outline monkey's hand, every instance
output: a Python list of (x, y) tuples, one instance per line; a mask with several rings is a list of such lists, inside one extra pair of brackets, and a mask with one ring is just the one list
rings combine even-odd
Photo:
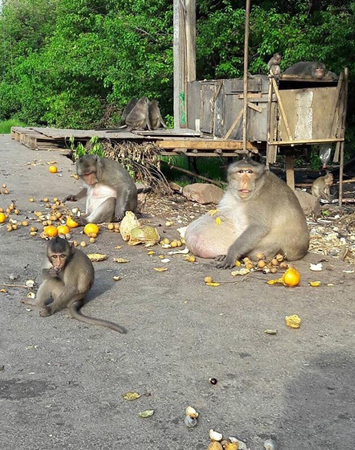
[(51, 267), (48, 271), (48, 273), (51, 277), (55, 278), (56, 276), (57, 278), (60, 271), (60, 268), (59, 270), (54, 267)]
[(220, 269), (227, 269), (232, 268), (236, 265), (235, 264), (236, 259), (230, 255), (221, 255), (215, 258), (216, 263), (217, 261), (216, 267)]
[(78, 200), (76, 195), (70, 195), (68, 196), (63, 199), (63, 203), (67, 202), (68, 201), (76, 202)]

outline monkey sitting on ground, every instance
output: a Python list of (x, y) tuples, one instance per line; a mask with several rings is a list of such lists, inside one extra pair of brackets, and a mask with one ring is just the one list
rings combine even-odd
[(219, 204), (216, 212), (206, 214), (191, 223), (187, 228), (185, 236), (185, 241), (189, 250), (197, 256), (204, 258), (216, 258), (217, 267), (226, 269), (235, 266), (237, 260), (247, 256), (254, 260), (257, 253), (262, 253), (267, 258), (272, 258), (278, 253), (283, 253), (288, 260), (299, 260), (307, 253), (309, 244), (309, 233), (304, 213), (298, 200), (291, 188), (274, 174), (266, 170), (266, 166), (249, 159), (244, 159), (232, 164), (228, 170), (228, 185), (227, 190)]
[(68, 196), (62, 201), (76, 201), (86, 196), (86, 214), (81, 216), (79, 220), (80, 224), (91, 223), (100, 223), (122, 220), (126, 211), (136, 212), (137, 206), (138, 198), (136, 185), (126, 169), (116, 161), (89, 154), (81, 157), (76, 164), (76, 171), (84, 186), (78, 194)]
[(165, 128), (167, 128), (166, 124), (162, 118), (160, 110), (158, 101), (156, 100), (152, 100), (149, 104), (149, 120), (152, 131), (158, 129), (161, 125)]
[(302, 77), (303, 76), (310, 76), (315, 79), (326, 79), (335, 80), (338, 78), (336, 74), (332, 72), (327, 71), (326, 67), (323, 63), (317, 62), (299, 62), (294, 64), (285, 70), (284, 74), (295, 75)]
[(282, 59), (281, 55), (279, 53), (275, 53), (268, 63), (268, 71), (276, 80), (277, 81), (279, 80), (281, 71), (280, 68), (281, 59)]
[[(40, 314), (43, 318), (49, 316), (67, 307), (72, 317), (73, 318), (88, 324), (103, 326), (122, 333), (126, 333), (125, 329), (117, 324), (104, 320), (83, 315), (79, 310), (83, 305), (85, 296), (90, 290), (94, 282), (94, 268), (92, 263), (88, 257), (81, 251), (70, 245), (67, 240), (59, 237), (55, 237), (48, 242), (47, 249), (47, 258), (42, 271), (42, 275), (43, 281), (40, 286), (37, 293), (37, 298), (33, 300), (25, 300), (22, 302), (34, 306), (41, 307)], [(47, 302), (51, 299), (54, 301), (47, 305)]]
[(330, 188), (333, 184), (334, 180), (333, 174), (331, 172), (327, 172), (326, 175), (319, 177), (316, 179), (314, 181), (311, 188), (312, 195), (320, 199), (323, 199), (328, 201), (332, 201), (332, 197), (330, 192)]
[(141, 97), (134, 106), (127, 116), (125, 120), (128, 130), (141, 129), (145, 130), (146, 126), (151, 131), (151, 127), (150, 125), (148, 108), (149, 106), (149, 101), (147, 97)]

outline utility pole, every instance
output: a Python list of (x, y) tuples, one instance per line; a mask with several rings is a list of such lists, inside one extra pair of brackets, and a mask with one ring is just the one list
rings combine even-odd
[(247, 137), (248, 115), (248, 51), (249, 47), (248, 43), (249, 39), (249, 31), (250, 9), (250, 0), (246, 0), (245, 25), (244, 51), (244, 64), (243, 87), (243, 145), (243, 150), (247, 151)]
[(187, 83), (196, 79), (196, 0), (174, 0), (173, 7), (173, 27), (174, 31), (173, 44), (174, 70), (174, 129), (186, 128), (187, 124)]

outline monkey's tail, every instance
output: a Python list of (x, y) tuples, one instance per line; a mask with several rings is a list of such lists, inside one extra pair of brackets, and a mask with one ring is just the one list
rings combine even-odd
[(72, 317), (73, 318), (79, 321), (89, 324), (106, 327), (123, 334), (127, 333), (127, 330), (123, 327), (115, 323), (101, 319), (96, 318), (85, 315), (81, 313), (80, 309), (82, 305), (80, 301), (77, 301), (67, 306)]

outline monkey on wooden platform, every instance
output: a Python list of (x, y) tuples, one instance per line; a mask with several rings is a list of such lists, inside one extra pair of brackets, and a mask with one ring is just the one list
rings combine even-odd
[(280, 54), (279, 53), (275, 53), (269, 61), (268, 64), (268, 71), (276, 80), (277, 81), (279, 80), (281, 72), (280, 67), (281, 60), (282, 58)]
[(309, 244), (309, 233), (305, 216), (296, 195), (289, 186), (270, 171), (266, 170), (265, 166), (250, 159), (244, 159), (232, 164), (228, 170), (228, 187), (215, 212), (205, 214), (190, 224), (187, 228), (185, 236), (185, 241), (189, 250), (197, 256), (204, 258), (216, 258), (217, 267), (226, 269), (233, 267), (240, 258), (248, 256), (253, 260), (259, 252), (267, 258), (272, 258), (278, 253), (284, 254), (288, 260), (299, 260), (307, 253)]
[(149, 120), (152, 131), (153, 130), (160, 128), (160, 124), (161, 126), (162, 124), (163, 128), (167, 128), (167, 127), (161, 115), (159, 104), (157, 100), (153, 100), (149, 102), (149, 109), (148, 107), (149, 115)]
[(129, 101), (129, 102), (125, 107), (122, 113), (121, 121), (125, 126), (126, 122), (127, 117), (137, 103), (138, 101), (138, 99), (134, 98)]
[[(47, 257), (42, 272), (42, 276), (43, 280), (38, 290), (36, 298), (32, 300), (28, 299), (24, 300), (23, 303), (40, 307), (40, 314), (43, 318), (49, 316), (67, 307), (70, 313), (73, 318), (88, 324), (103, 326), (122, 333), (127, 333), (124, 328), (112, 322), (83, 315), (80, 310), (83, 305), (85, 296), (90, 290), (94, 282), (94, 268), (92, 263), (88, 256), (80, 250), (69, 244), (67, 240), (59, 237), (55, 237), (50, 240), (47, 245)], [(47, 304), (51, 299), (51, 303)]]
[(291, 66), (285, 70), (284, 74), (289, 75), (295, 75), (300, 77), (305, 76), (309, 76), (315, 79), (337, 80), (338, 76), (334, 72), (328, 71), (323, 63), (315, 61), (314, 62), (303, 61), (296, 63)]
[(149, 101), (147, 97), (141, 97), (136, 103), (126, 117), (125, 122), (127, 126), (128, 131), (139, 129), (143, 130), (147, 127), (150, 131), (151, 129), (149, 117), (149, 110), (148, 112), (149, 105)]

